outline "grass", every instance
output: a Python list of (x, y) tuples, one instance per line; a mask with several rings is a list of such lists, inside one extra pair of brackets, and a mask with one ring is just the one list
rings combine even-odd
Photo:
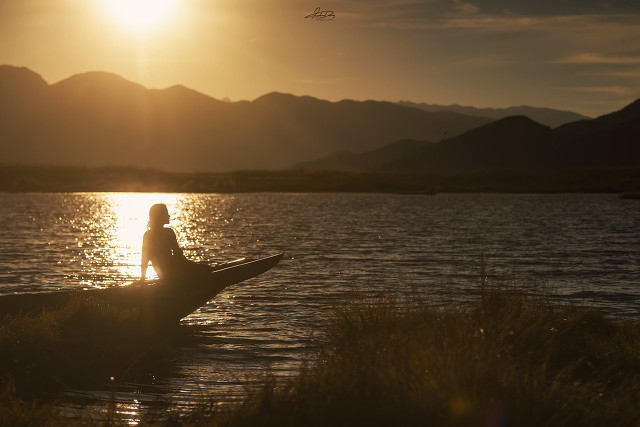
[(97, 376), (106, 377), (122, 370), (125, 363), (131, 356), (131, 351), (138, 352), (144, 349), (137, 326), (137, 313), (133, 311), (120, 311), (103, 302), (84, 298), (78, 296), (63, 309), (49, 312), (43, 312), (38, 315), (12, 316), (5, 316), (0, 325), (0, 377), (11, 377), (15, 384), (15, 388), (22, 394), (43, 399), (57, 396), (60, 391), (76, 386)]
[(605, 425), (634, 426), (640, 423), (640, 327), (637, 322), (609, 320), (597, 311), (569, 306), (555, 306), (543, 297), (487, 289), (478, 303), (471, 307), (457, 307), (444, 310), (404, 303), (394, 298), (354, 301), (337, 308), (333, 317), (323, 330), (323, 339), (315, 361), (302, 369), (297, 377), (279, 384), (272, 378), (240, 405), (196, 418), (195, 425), (232, 426), (276, 425), (282, 426), (315, 425), (357, 426), (362, 425), (509, 426), (601, 426)]
[[(219, 406), (213, 401), (197, 406), (190, 415), (166, 414), (158, 421), (146, 423), (161, 425), (253, 426), (258, 425), (298, 426), (421, 425), (448, 426), (475, 426), (490, 425), (529, 426), (551, 425), (558, 426), (640, 426), (640, 323), (633, 321), (612, 320), (595, 310), (554, 304), (544, 296), (484, 286), (482, 295), (474, 305), (440, 309), (429, 307), (419, 301), (405, 301), (393, 296), (350, 300), (335, 308), (332, 316), (321, 328), (316, 352), (293, 379), (279, 380), (267, 372), (260, 388), (252, 391), (244, 401), (228, 406)], [(73, 341), (73, 316), (96, 317), (94, 324), (103, 327), (115, 321), (127, 326), (131, 313), (115, 313), (106, 306), (103, 313), (74, 311), (4, 322), (0, 336), (2, 367), (8, 361), (6, 344), (18, 339), (34, 351), (42, 338), (51, 342), (47, 350), (56, 349), (63, 342)], [(0, 394), (0, 425), (12, 425), (11, 420), (23, 420), (17, 424), (38, 424), (37, 420), (48, 419), (51, 426), (54, 412), (50, 405), (23, 400), (21, 381), (45, 381), (41, 377), (31, 378), (41, 361), (34, 355), (28, 364), (12, 366), (19, 372)], [(76, 337), (91, 337), (91, 328), (83, 327)], [(98, 361), (110, 368), (111, 353)], [(58, 363), (65, 358), (60, 354), (47, 363)], [(100, 368), (106, 375), (111, 369)]]

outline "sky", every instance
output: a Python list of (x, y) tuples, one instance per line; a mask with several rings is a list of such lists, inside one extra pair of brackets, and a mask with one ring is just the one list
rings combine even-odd
[[(620, 109), (640, 96), (640, 1), (634, 0), (161, 0), (0, 0), (0, 63), (31, 68), (51, 84), (86, 71), (108, 71), (145, 86), (160, 89), (180, 84), (219, 99), (250, 100), (274, 91), (338, 101), (343, 99), (427, 102), (431, 104), (501, 107), (525, 105), (570, 110), (593, 117)], [(308, 17), (315, 10), (332, 11), (336, 18), (322, 21)]]

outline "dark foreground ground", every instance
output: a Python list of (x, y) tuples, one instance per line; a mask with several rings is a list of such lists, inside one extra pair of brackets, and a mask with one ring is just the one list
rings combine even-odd
[(263, 192), (374, 192), (424, 194), (440, 192), (554, 193), (619, 193), (640, 192), (640, 170), (588, 170), (538, 171), (495, 171), (460, 174), (409, 174), (321, 171), (245, 171), (225, 173), (201, 173), (187, 174), (129, 167), (84, 167), (5, 165), (0, 164), (0, 192), (184, 192), (210, 193)]
[[(281, 426), (382, 426), (411, 425), (456, 426), (637, 426), (640, 412), (640, 322), (613, 320), (592, 309), (553, 304), (546, 296), (506, 288), (493, 289), (483, 281), (481, 293), (475, 305), (433, 309), (420, 299), (403, 299), (386, 295), (354, 299), (334, 308), (332, 316), (321, 326), (315, 352), (294, 378), (278, 381), (265, 371), (263, 387), (249, 392), (245, 400), (230, 406), (218, 406), (214, 400), (193, 407), (191, 413), (178, 415), (170, 408), (144, 421), (142, 425)], [(137, 354), (138, 376), (157, 369), (171, 369), (170, 364), (161, 362), (168, 351), (190, 337), (178, 333), (172, 340), (159, 343), (152, 335), (141, 340), (136, 328), (136, 312), (121, 312), (96, 301), (77, 301), (62, 310), (33, 317), (5, 317), (0, 324), (0, 425), (21, 425), (118, 424), (109, 411), (69, 421), (56, 406), (56, 392), (121, 371), (132, 363), (131, 356)]]

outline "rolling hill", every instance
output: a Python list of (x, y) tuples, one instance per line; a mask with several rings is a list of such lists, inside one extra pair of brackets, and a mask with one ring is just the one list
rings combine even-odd
[[(299, 164), (296, 168), (314, 170), (334, 170), (413, 172), (438, 172), (453, 173), (504, 170), (603, 170), (640, 168), (640, 99), (619, 111), (589, 120), (581, 120), (552, 129), (523, 116), (507, 117), (445, 140), (433, 143), (425, 141), (405, 140), (359, 154), (341, 154)], [(386, 155), (390, 151), (394, 154)]]

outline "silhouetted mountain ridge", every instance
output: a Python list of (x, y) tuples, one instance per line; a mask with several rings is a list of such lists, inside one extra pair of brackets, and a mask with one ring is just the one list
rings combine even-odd
[[(469, 131), (461, 135), (435, 143), (402, 141), (400, 146), (394, 144), (372, 151), (340, 157), (338, 162), (335, 156), (298, 165), (299, 168), (321, 170), (337, 169), (342, 170), (410, 172), (462, 172), (500, 170), (612, 169), (640, 168), (640, 102), (636, 101), (621, 110), (592, 120), (580, 121), (554, 129), (537, 123), (525, 116), (507, 117)], [(393, 146), (395, 158), (390, 158), (385, 162), (372, 163), (368, 160), (385, 158), (384, 152)]]
[(79, 74), (52, 85), (47, 84), (39, 75), (25, 68), (0, 66), (0, 146), (3, 162), (21, 163), (103, 165), (132, 165), (176, 171), (225, 171), (243, 169), (281, 169), (297, 164), (299, 168), (374, 171), (418, 172), (463, 172), (480, 170), (590, 168), (640, 168), (640, 99), (617, 111), (589, 120), (580, 120), (552, 129), (522, 115), (494, 120), (447, 111), (432, 112), (391, 102), (346, 100), (331, 102), (311, 97), (272, 92), (251, 101), (223, 102), (180, 85), (162, 89), (148, 89), (112, 73), (92, 72)]
[(417, 151), (412, 151), (401, 157), (398, 161), (389, 163), (383, 168), (394, 170), (425, 170), (443, 172), (460, 172), (472, 170), (488, 170), (533, 167), (533, 163), (540, 155), (538, 141), (548, 138), (551, 132), (550, 128), (540, 124), (524, 116), (514, 116), (501, 119), (453, 138), (438, 143), (425, 146)]
[(67, 90), (78, 91), (95, 91), (116, 90), (122, 92), (130, 91), (131, 92), (142, 92), (148, 90), (143, 86), (125, 79), (117, 74), (100, 71), (93, 71), (74, 75), (50, 86), (54, 89), (63, 91)]
[(388, 165), (394, 162), (398, 161), (425, 146), (433, 144), (427, 141), (401, 140), (378, 149), (359, 154), (348, 151), (339, 151), (324, 159), (316, 161), (305, 162), (295, 165), (293, 169), (320, 170), (345, 170), (358, 171), (381, 170), (388, 169)]
[(0, 144), (5, 162), (97, 165), (131, 165), (181, 171), (224, 171), (238, 169), (280, 169), (305, 160), (325, 156), (338, 150), (368, 151), (400, 139), (419, 139), (440, 140), (446, 135), (455, 135), (487, 123), (488, 119), (455, 114), (443, 115), (380, 101), (352, 101), (330, 102), (311, 97), (274, 93), (267, 94), (253, 101), (223, 102), (178, 85), (165, 89), (148, 89), (112, 73), (100, 72), (81, 73), (50, 86), (30, 70), (4, 66), (0, 75), (0, 88), (7, 94), (11, 89), (13, 96), (0, 96)]
[(3, 97), (7, 96), (11, 93), (15, 93), (24, 94), (25, 91), (41, 90), (48, 86), (47, 82), (38, 74), (24, 67), (15, 67), (4, 65), (0, 65), (0, 93)]
[(511, 116), (524, 115), (542, 124), (555, 128), (564, 124), (581, 120), (587, 120), (591, 118), (573, 112), (548, 108), (544, 108), (527, 106), (517, 106), (505, 108), (481, 108), (466, 106), (462, 106), (455, 104), (446, 106), (435, 104), (419, 103), (415, 103), (408, 101), (400, 101), (399, 104), (406, 106), (410, 106), (432, 112), (448, 111), (466, 115), (486, 117), (495, 120)]
[(582, 120), (566, 124), (557, 128), (555, 134), (556, 138), (568, 140), (574, 140), (591, 133), (604, 131), (614, 126), (623, 124), (626, 122), (636, 120), (640, 115), (640, 99), (629, 104), (623, 108), (617, 111), (600, 116), (592, 120)]

